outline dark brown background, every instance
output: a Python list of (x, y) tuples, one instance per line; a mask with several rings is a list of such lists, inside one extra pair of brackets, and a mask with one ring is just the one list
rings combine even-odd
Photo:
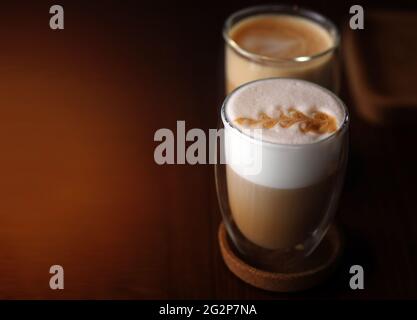
[[(417, 157), (414, 151), (417, 134), (415, 127), (399, 129), (373, 127), (356, 116), (345, 80), (342, 96), (352, 111), (351, 132), (351, 152), (347, 179), (338, 215), (347, 235), (347, 249), (340, 268), (326, 284), (306, 292), (294, 294), (273, 294), (250, 287), (233, 276), (222, 262), (216, 238), (220, 218), (215, 192), (212, 166), (196, 165), (159, 166), (154, 163), (153, 152), (157, 144), (153, 139), (154, 132), (161, 127), (175, 129), (177, 120), (186, 120), (187, 129), (198, 127), (206, 130), (216, 127), (218, 110), (223, 98), (223, 80), (221, 27), (226, 17), (233, 11), (258, 2), (250, 1), (216, 1), (182, 3), (175, 1), (141, 3), (137, 1), (60, 1), (65, 10), (65, 31), (49, 30), (49, 6), (56, 3), (37, 1), (35, 5), (17, 0), (0, 6), (0, 148), (0, 298), (272, 298), (417, 298), (417, 260), (416, 169)], [(342, 26), (353, 2), (318, 1), (314, 3), (298, 2), (325, 14)], [(365, 269), (365, 291), (349, 290), (349, 266), (360, 263)], [(49, 266), (59, 264), (65, 268), (65, 291), (49, 290)], [(388, 1), (383, 7), (416, 10), (413, 1), (396, 1), (392, 6)], [(381, 1), (361, 1), (366, 11), (381, 5)]]

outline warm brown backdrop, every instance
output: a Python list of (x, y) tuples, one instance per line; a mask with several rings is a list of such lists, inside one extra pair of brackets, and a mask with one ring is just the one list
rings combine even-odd
[[(65, 31), (49, 30), (49, 8), (52, 2), (40, 1), (30, 5), (23, 1), (9, 1), (0, 6), (0, 151), (0, 298), (305, 298), (417, 298), (417, 220), (415, 200), (416, 154), (413, 150), (417, 134), (414, 127), (403, 129), (375, 128), (358, 118), (352, 110), (351, 153), (347, 180), (338, 215), (348, 237), (347, 250), (339, 270), (329, 282), (315, 289), (300, 294), (272, 294), (248, 286), (233, 276), (223, 264), (216, 240), (216, 233), (220, 218), (216, 200), (212, 166), (158, 166), (153, 161), (154, 131), (163, 127), (175, 129), (176, 120), (186, 120), (187, 128), (215, 128), (218, 110), (223, 97), (221, 26), (228, 14), (255, 1), (214, 2), (185, 4), (174, 2), (141, 4), (137, 1), (59, 1), (65, 7)], [(306, 5), (324, 13), (342, 25), (352, 3), (347, 2), (336, 7), (334, 1), (317, 1)], [(366, 270), (365, 291), (351, 291), (348, 286), (348, 269), (351, 264), (362, 264)], [(49, 266), (60, 263), (65, 269), (65, 291), (49, 290)], [(416, 8), (412, 1), (395, 1), (397, 8)], [(380, 1), (362, 2), (366, 10), (381, 5)], [(350, 105), (349, 91), (345, 82), (342, 98)]]

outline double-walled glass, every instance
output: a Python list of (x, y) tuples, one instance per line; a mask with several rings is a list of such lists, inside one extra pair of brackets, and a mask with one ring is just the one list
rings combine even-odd
[[(274, 77), (296, 78), (311, 81), (331, 90), (337, 94), (339, 89), (339, 79), (340, 75), (338, 59), (339, 51), (339, 33), (335, 25), (327, 18), (316, 12), (294, 6), (276, 5), (271, 5), (267, 6), (257, 6), (241, 10), (233, 14), (226, 20), (223, 31), (223, 35), (225, 42), (225, 74), (226, 90), (228, 94), (234, 89), (244, 83), (259, 79)], [(299, 17), (306, 19), (316, 24), (324, 29), (328, 34), (331, 39), (332, 45), (325, 50), (310, 56), (301, 56), (285, 59), (281, 59), (264, 56), (247, 51), (234, 41), (232, 34), (235, 27), (244, 20), (264, 15), (281, 15)]]
[(220, 152), (225, 155), (225, 162), (216, 164), (215, 169), (217, 193), (224, 224), (231, 240), (243, 257), (253, 265), (276, 270), (287, 268), (291, 264), (298, 263), (312, 253), (326, 234), (336, 210), (343, 183), (348, 153), (348, 111), (342, 101), (326, 88), (319, 88), (334, 97), (344, 112), (344, 118), (338, 129), (322, 140), (306, 144), (283, 144), (267, 142), (246, 134), (237, 128), (232, 120), (228, 118), (225, 110), (229, 100), (238, 90), (255, 82), (251, 82), (243, 85), (228, 96), (221, 109), (219, 128), (224, 130), (224, 136), (220, 145)]

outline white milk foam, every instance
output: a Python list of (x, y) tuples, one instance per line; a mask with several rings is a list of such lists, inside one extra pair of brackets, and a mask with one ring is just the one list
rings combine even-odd
[(254, 183), (273, 188), (290, 189), (306, 187), (319, 182), (335, 172), (339, 162), (339, 158), (344, 135), (337, 132), (322, 134), (304, 133), (299, 129), (299, 125), (295, 124), (288, 128), (284, 128), (277, 124), (271, 128), (265, 129), (257, 125), (253, 128), (238, 124), (235, 120), (241, 117), (257, 119), (261, 111), (271, 117), (276, 117), (282, 112), (287, 112), (291, 107), (308, 115), (313, 111), (320, 111), (332, 116), (336, 119), (338, 130), (346, 117), (344, 105), (335, 95), (315, 84), (303, 80), (285, 79), (276, 78), (257, 81), (245, 85), (239, 88), (231, 94), (225, 104), (222, 116), (225, 127), (225, 148), (226, 162), (239, 175)]
[[(320, 87), (304, 81), (289, 79), (270, 79), (263, 81), (259, 81), (239, 89), (230, 97), (226, 107), (226, 117), (234, 123), (232, 124), (243, 132), (254, 137), (255, 132), (246, 126), (233, 122), (235, 119), (242, 117), (248, 118), (257, 119), (260, 113), (262, 112), (273, 118), (278, 117), (281, 112), (287, 113), (290, 108), (294, 108), (308, 115), (313, 111), (320, 111), (335, 117), (337, 122), (338, 128), (343, 121), (345, 115), (338, 99)], [(298, 125), (296, 124), (288, 128), (283, 128), (277, 124), (273, 128), (261, 130), (262, 134), (262, 140), (274, 143), (285, 144), (302, 144), (311, 143), (328, 137), (331, 133), (324, 134), (304, 133), (300, 130)], [(261, 128), (261, 124), (252, 128)]]
[(247, 37), (243, 39), (241, 45), (245, 48), (252, 48), (250, 47), (262, 48), (262, 54), (268, 56), (275, 56), (283, 53), (289, 52), (293, 52), (295, 49), (305, 45), (302, 40), (290, 38), (283, 37), (280, 39), (276, 37), (272, 39), (265, 36), (258, 36), (256, 37)]

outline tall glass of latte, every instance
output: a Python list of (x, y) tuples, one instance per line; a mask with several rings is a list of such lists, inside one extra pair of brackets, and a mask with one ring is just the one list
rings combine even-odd
[(296, 7), (270, 5), (272, 6), (260, 6), (244, 9), (233, 14), (227, 19), (224, 26), (223, 35), (225, 42), (225, 76), (227, 93), (244, 83), (263, 78), (278, 77), (298, 78), (317, 83), (337, 93), (339, 86), (338, 56), (339, 36), (338, 30), (332, 22), (316, 12)]
[(215, 168), (218, 197), (225, 225), (229, 235), (238, 250), (252, 262), (264, 266), (272, 265), (284, 257), (289, 261), (296, 261), (310, 255), (319, 244), (329, 227), (336, 209), (342, 185), (347, 158), (348, 111), (339, 98), (329, 90), (313, 83), (297, 79), (271, 78), (246, 83), (232, 92), (226, 99), (221, 110), (221, 119), (224, 130), (224, 139), (221, 148), (225, 155), (225, 164), (217, 164)]

